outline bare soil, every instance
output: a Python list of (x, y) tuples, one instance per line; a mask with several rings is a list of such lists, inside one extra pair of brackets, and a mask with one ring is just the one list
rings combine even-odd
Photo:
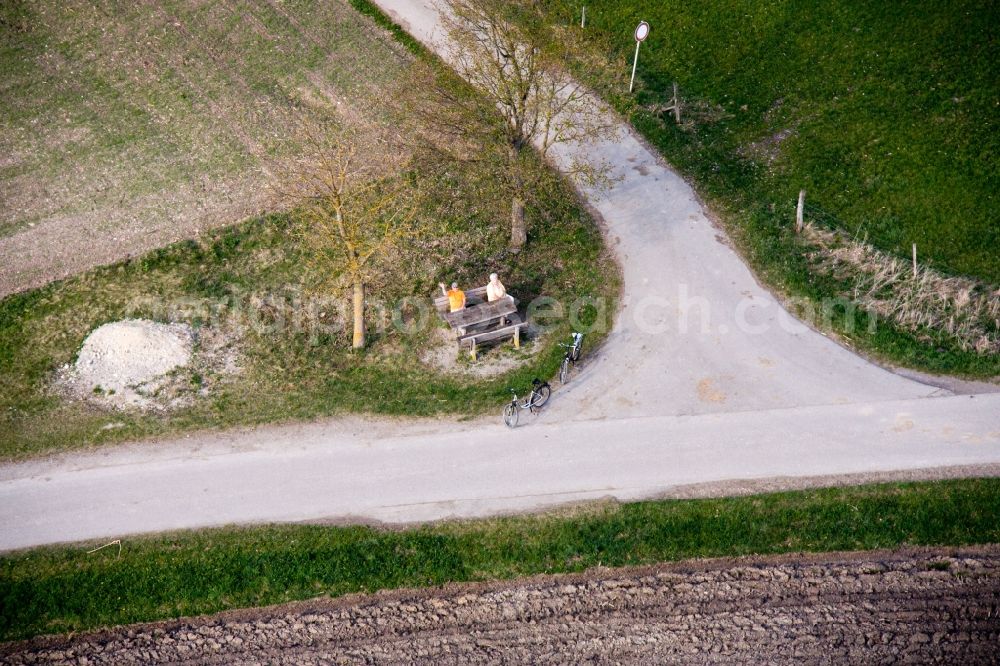
[(996, 663), (1000, 653), (1000, 545), (978, 547), (704, 560), (619, 570), (599, 569), (568, 576), (544, 576), (504, 583), (451, 585), (441, 589), (387, 592), (227, 613), (212, 617), (133, 626), (70, 638), (46, 638), (0, 647), (0, 659), (9, 664), (66, 663), (506, 663), (859, 663)]
[(409, 56), (390, 34), (350, 8), (346, 1), (285, 3), (268, 0), (202, 2), (187, 0), (169, 4), (65, 1), (57, 3), (32, 3), (24, 30), (15, 31), (0, 24), (0, 40), (13, 44), (0, 59), (0, 88), (6, 92), (0, 104), (0, 297), (133, 256), (278, 207), (280, 202), (270, 187), (282, 165), (302, 152), (301, 140), (294, 132), (296, 118), (333, 114), (345, 124), (407, 64)]
[(467, 350), (458, 348), (454, 333), (446, 329), (438, 328), (433, 331), (429, 344), (421, 356), (421, 361), (434, 370), (462, 376), (487, 377), (498, 376), (527, 364), (541, 348), (538, 338), (538, 331), (530, 330), (524, 335), (527, 339), (521, 349), (514, 349), (511, 342), (507, 341), (481, 349), (479, 359), (471, 361)]

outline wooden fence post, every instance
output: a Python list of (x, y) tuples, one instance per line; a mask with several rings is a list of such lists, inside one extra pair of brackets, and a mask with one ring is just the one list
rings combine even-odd
[(679, 98), (678, 83), (673, 81), (673, 97), (671, 105), (664, 108), (663, 111), (672, 111), (674, 115), (676, 124), (680, 124), (681, 120), (681, 109), (680, 111), (681, 104)]
[(795, 229), (797, 235), (802, 232), (804, 221), (804, 205), (806, 192), (803, 188), (799, 194), (796, 212), (796, 220)]
[(586, 6), (584, 5), (582, 9), (581, 28), (585, 28), (586, 14)]
[(918, 270), (917, 263), (917, 248), (916, 243), (912, 243), (912, 265), (913, 277), (916, 278)]

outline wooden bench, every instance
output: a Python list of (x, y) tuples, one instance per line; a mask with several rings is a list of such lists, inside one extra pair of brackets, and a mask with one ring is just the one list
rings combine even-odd
[(454, 330), (459, 332), (458, 340), (460, 347), (468, 347), (473, 359), (477, 358), (478, 347), (483, 344), (513, 337), (515, 348), (519, 348), (521, 330), (527, 325), (517, 314), (517, 301), (510, 295), (492, 302), (484, 302), (486, 298), (486, 286), (466, 291), (466, 307), (454, 312), (450, 311), (447, 296), (433, 297), (434, 305), (442, 318)]
[(514, 312), (507, 317), (508, 323), (501, 326), (488, 328), (484, 330), (469, 332), (458, 338), (460, 347), (469, 347), (471, 356), (475, 360), (477, 356), (478, 347), (483, 344), (512, 337), (515, 348), (520, 348), (520, 334), (522, 329), (527, 326), (527, 322), (522, 322), (520, 316)]
[(483, 303), (472, 305), (467, 305), (464, 309), (453, 312), (446, 312), (441, 315), (447, 323), (454, 329), (468, 329), (473, 326), (494, 321), (498, 322), (509, 315), (516, 312), (516, 301), (510, 295), (489, 303)]

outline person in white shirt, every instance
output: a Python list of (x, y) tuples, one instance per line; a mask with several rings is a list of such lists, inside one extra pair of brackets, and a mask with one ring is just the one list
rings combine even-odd
[(497, 273), (492, 273), (489, 277), (489, 282), (486, 288), (487, 298), (488, 303), (504, 298), (507, 294), (505, 287), (500, 281)]
[[(487, 296), (487, 302), (493, 302), (502, 299), (507, 296), (506, 289), (499, 279), (498, 274), (491, 272), (489, 282), (486, 288)], [(503, 316), (500, 320), (500, 325), (504, 327), (507, 323), (507, 318)]]

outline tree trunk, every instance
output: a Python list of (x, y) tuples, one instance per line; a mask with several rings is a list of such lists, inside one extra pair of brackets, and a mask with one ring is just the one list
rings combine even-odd
[(511, 235), (510, 249), (512, 253), (518, 253), (526, 243), (526, 230), (524, 192), (524, 182), (521, 163), (522, 155), (521, 150), (523, 146), (519, 140), (515, 140), (510, 144), (508, 157), (511, 170), (512, 182)]
[(354, 282), (353, 295), (353, 334), (352, 347), (355, 349), (363, 348), (366, 342), (365, 329), (364, 311), (365, 289), (364, 284), (360, 278), (356, 278)]
[(516, 253), (520, 251), (526, 242), (525, 204), (522, 198), (517, 195), (512, 198), (511, 221), (511, 239), (510, 248), (512, 252)]

